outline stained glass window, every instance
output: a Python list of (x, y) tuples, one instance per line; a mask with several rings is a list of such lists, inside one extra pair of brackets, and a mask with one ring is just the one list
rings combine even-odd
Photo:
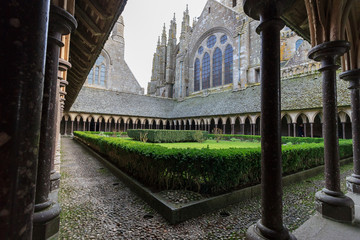
[(220, 49), (218, 48), (217, 47), (213, 55), (213, 87), (219, 86), (222, 85), (222, 53)]
[(194, 91), (199, 91), (200, 89), (200, 60), (197, 58), (194, 65)]
[(229, 84), (233, 82), (233, 49), (231, 45), (228, 45), (225, 50), (225, 57), (224, 61), (225, 73), (225, 84)]
[(204, 48), (202, 46), (198, 49), (198, 53), (201, 55), (203, 52)]
[(227, 35), (223, 35), (220, 40), (221, 44), (222, 44), (226, 43), (227, 39)]
[(296, 46), (296, 51), (297, 51), (303, 42), (302, 38), (301, 40), (300, 38), (298, 41), (297, 39), (295, 46), (296, 44), (295, 48)]
[(216, 39), (217, 40), (215, 35), (213, 35), (209, 37), (207, 41), (207, 46), (208, 48), (212, 48), (216, 43)]
[(206, 89), (210, 87), (210, 55), (207, 53), (205, 53), (203, 58), (202, 65), (202, 89)]
[(106, 70), (104, 63), (102, 66), (101, 64), (100, 75), (100, 84), (101, 86), (105, 86), (105, 82)]
[(94, 84), (99, 84), (99, 67), (96, 67), (95, 70), (95, 80)]

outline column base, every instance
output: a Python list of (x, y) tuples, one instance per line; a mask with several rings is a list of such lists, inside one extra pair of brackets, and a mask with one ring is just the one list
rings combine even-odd
[(316, 193), (316, 210), (325, 218), (339, 222), (350, 223), (354, 222), (354, 203), (352, 199), (346, 196), (341, 192), (337, 192), (331, 191), (325, 188), (324, 189)]
[(60, 178), (61, 176), (59, 172), (55, 171), (53, 171), (52, 173), (51, 171), (50, 180), (50, 191), (56, 190), (59, 189), (60, 183)]
[(246, 239), (249, 240), (296, 240), (295, 236), (294, 236), (289, 232), (287, 228), (284, 227), (282, 231), (281, 232), (277, 232), (262, 225), (260, 220), (257, 223), (249, 227), (249, 228), (246, 234)]
[(352, 175), (346, 178), (346, 184), (348, 191), (358, 194), (360, 194), (360, 175), (352, 174)]
[(33, 239), (36, 240), (55, 239), (58, 234), (60, 226), (60, 213), (61, 209), (58, 203), (53, 203), (51, 206), (42, 211), (34, 213), (33, 222)]

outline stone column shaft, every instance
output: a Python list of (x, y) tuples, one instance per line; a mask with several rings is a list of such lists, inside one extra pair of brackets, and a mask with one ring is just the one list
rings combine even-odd
[(313, 127), (314, 123), (310, 123), (310, 128), (311, 138), (315, 137), (314, 136), (313, 131)]
[(298, 124), (294, 123), (293, 124), (293, 137), (297, 137), (296, 126)]
[[(35, 202), (33, 238), (37, 239), (48, 238), (56, 234), (59, 228), (59, 220), (60, 208), (58, 204), (49, 198), (50, 188), (50, 179), (51, 163), (54, 161), (56, 145), (56, 104), (58, 77), (58, 73), (60, 49), (63, 45), (61, 38), (63, 34), (69, 34), (72, 30), (76, 28), (76, 20), (66, 11), (51, 4), (50, 10), (49, 27), (47, 49), (43, 102), (40, 137), (36, 192)], [(71, 121), (71, 135), (73, 132), (73, 121)]]
[(324, 148), (325, 176), (325, 187), (323, 190), (316, 193), (317, 209), (323, 216), (337, 221), (348, 222), (352, 222), (354, 217), (354, 202), (342, 193), (340, 187), (340, 174), (338, 132), (337, 100), (336, 93), (337, 89), (336, 82), (336, 70), (340, 67), (336, 65), (337, 58), (349, 50), (349, 43), (345, 41), (329, 41), (316, 46), (310, 50), (308, 57), (316, 61), (321, 61), (321, 68), (318, 70), (322, 73), (323, 85), (322, 83), (323, 95), (323, 126)]
[(231, 124), (231, 134), (234, 134), (235, 132), (235, 124)]
[(280, 66), (280, 31), (284, 26), (284, 22), (280, 19), (281, 11), (283, 6), (281, 1), (253, 0), (244, 0), (244, 12), (254, 19), (260, 19), (260, 24), (257, 29), (261, 36), (261, 117), (260, 121), (261, 133), (261, 146), (262, 150), (261, 159), (261, 182), (262, 204), (262, 215), (261, 219), (257, 224), (250, 227), (247, 233), (247, 239), (292, 239), (293, 237), (283, 225), (282, 180), (281, 140), (281, 121)]
[(352, 119), (352, 128), (353, 150), (353, 157), (354, 171), (352, 175), (346, 178), (348, 190), (356, 194), (360, 194), (360, 69), (355, 69), (342, 73), (339, 77), (343, 79), (349, 81), (350, 85), (349, 89), (351, 90), (351, 97)]
[(49, 0), (40, 1), (30, 0), (26, 1), (17, 1), (15, 5), (12, 1), (2, 1), (0, 12), (0, 26), (2, 34), (2, 47), (0, 53), (2, 61), (2, 79), (0, 83), (0, 114), (1, 118), (0, 127), (0, 137), (1, 141), (0, 154), (1, 158), (0, 165), (1, 186), (0, 197), (1, 212), (0, 217), (0, 239), (31, 239), (32, 234), (36, 177), (38, 157), (42, 104), (44, 82), (45, 62), (49, 13)]

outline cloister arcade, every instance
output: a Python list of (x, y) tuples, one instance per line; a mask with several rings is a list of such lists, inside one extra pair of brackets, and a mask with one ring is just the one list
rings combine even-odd
[[(129, 129), (156, 129), (179, 130), (203, 130), (212, 133), (215, 128), (220, 128), (224, 134), (260, 135), (260, 113), (220, 116), (202, 117), (178, 119), (168, 119), (122, 116), (97, 115), (80, 113), (70, 113), (63, 115), (60, 128), (62, 135), (72, 135), (74, 131), (89, 131), (112, 132), (125, 132)], [(306, 110), (302, 111), (284, 111), (281, 116), (281, 132), (282, 136), (299, 136), (299, 127), (303, 128), (303, 137), (322, 137), (322, 114), (321, 110)], [(339, 137), (346, 139), (351, 138), (351, 108), (339, 108), (338, 117), (338, 125)]]

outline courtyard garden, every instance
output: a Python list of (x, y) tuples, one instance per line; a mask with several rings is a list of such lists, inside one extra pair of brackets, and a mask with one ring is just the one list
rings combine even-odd
[[(210, 134), (200, 131), (143, 130), (128, 130), (128, 137), (118, 133), (75, 132), (75, 138), (81, 141), (105, 157), (120, 169), (144, 184), (154, 189), (163, 190), (188, 190), (212, 196), (260, 183), (261, 171), (261, 153), (260, 136), (234, 135)], [(319, 166), (323, 164), (323, 140), (319, 138), (302, 138), (282, 137), (282, 154), (283, 172), (284, 176)], [(340, 158), (343, 159), (352, 156), (352, 140), (340, 140)]]

